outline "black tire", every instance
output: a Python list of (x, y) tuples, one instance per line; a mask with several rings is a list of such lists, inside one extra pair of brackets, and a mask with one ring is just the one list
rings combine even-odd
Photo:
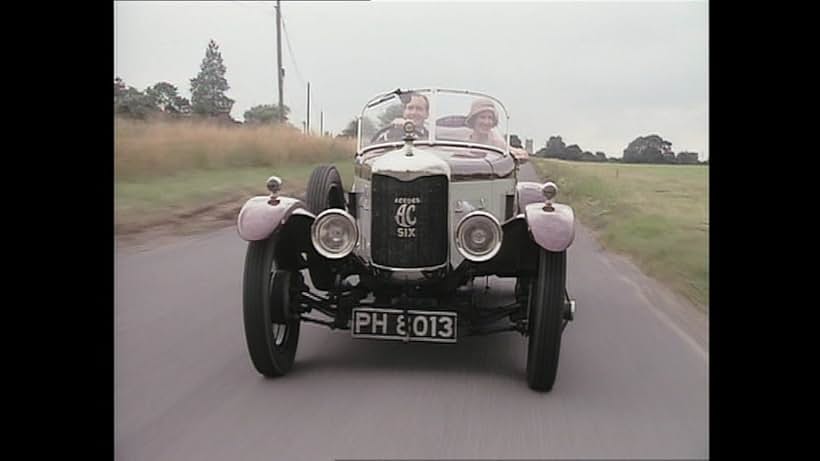
[(333, 208), (346, 209), (344, 190), (341, 178), (336, 168), (331, 165), (322, 165), (315, 168), (310, 177), (307, 188), (306, 199), (308, 209), (314, 214), (318, 214), (326, 209)]
[(538, 274), (532, 282), (529, 300), (529, 338), (527, 360), (527, 380), (530, 388), (537, 391), (550, 391), (554, 384), (557, 372), (564, 318), (566, 271), (566, 252), (552, 252), (540, 248)]
[(514, 290), (514, 295), (517, 302), (524, 304), (528, 300), (531, 281), (533, 279), (530, 277), (517, 277)]
[(267, 377), (283, 376), (292, 368), (299, 337), (300, 327), (300, 319), (283, 319), (291, 311), (287, 307), (291, 301), (291, 273), (277, 268), (274, 255), (279, 236), (276, 232), (266, 240), (250, 242), (247, 249), (243, 279), (243, 309), (244, 327), (247, 345), (251, 360), (257, 371)]

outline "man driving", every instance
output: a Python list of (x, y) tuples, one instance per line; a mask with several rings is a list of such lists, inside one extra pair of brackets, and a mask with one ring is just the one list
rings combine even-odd
[(384, 131), (373, 140), (375, 142), (400, 140), (404, 137), (403, 126), (406, 121), (412, 121), (415, 126), (417, 139), (429, 139), (429, 132), (424, 124), (429, 115), (429, 101), (426, 96), (418, 93), (409, 93), (400, 97), (404, 103), (403, 114), (403, 118), (397, 118), (392, 121), (390, 125), (390, 129)]

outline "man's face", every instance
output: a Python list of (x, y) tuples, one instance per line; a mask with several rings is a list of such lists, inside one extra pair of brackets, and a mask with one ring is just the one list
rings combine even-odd
[(429, 110), (426, 100), (422, 97), (418, 96), (413, 96), (408, 104), (405, 106), (403, 114), (404, 118), (411, 120), (418, 126), (422, 126), (424, 121), (427, 119)]

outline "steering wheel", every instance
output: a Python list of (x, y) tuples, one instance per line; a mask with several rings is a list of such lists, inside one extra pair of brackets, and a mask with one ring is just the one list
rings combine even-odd
[[(373, 143), (381, 136), (385, 133), (389, 133), (387, 138), (391, 140), (402, 140), (405, 135), (403, 127), (399, 126), (395, 126), (391, 124), (385, 127), (380, 130), (372, 137), (370, 142)], [(418, 139), (426, 139), (427, 135), (420, 131), (419, 127), (415, 127), (414, 132)]]

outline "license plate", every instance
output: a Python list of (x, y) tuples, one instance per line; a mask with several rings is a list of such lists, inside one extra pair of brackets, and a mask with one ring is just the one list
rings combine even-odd
[(408, 310), (405, 316), (405, 311), (397, 309), (367, 308), (353, 308), (352, 319), (352, 336), (358, 338), (365, 338), (427, 342), (440, 342), (455, 343), (457, 339), (457, 313), (453, 312)]

